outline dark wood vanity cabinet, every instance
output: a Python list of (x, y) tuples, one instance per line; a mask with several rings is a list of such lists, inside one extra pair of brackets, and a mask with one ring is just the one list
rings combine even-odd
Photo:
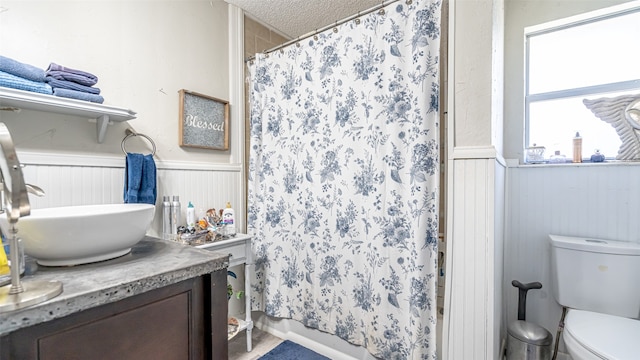
[(228, 359), (227, 323), (226, 268), (111, 303), (93, 308), (58, 319), (18, 330), (0, 338), (0, 360), (14, 360), (37, 359), (41, 360), (102, 359), (134, 360), (155, 359), (167, 360), (196, 359)]

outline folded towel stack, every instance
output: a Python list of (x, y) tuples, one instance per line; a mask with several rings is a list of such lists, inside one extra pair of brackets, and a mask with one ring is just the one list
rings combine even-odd
[(21, 90), (49, 94), (53, 93), (52, 87), (48, 84), (45, 83), (45, 71), (32, 65), (26, 64), (0, 55), (0, 86)]
[(100, 89), (92, 86), (97, 83), (98, 79), (95, 75), (82, 70), (78, 70), (51, 63), (45, 73), (45, 80), (53, 89), (53, 95), (62, 97), (71, 98), (98, 103), (104, 103), (104, 98), (100, 95)]

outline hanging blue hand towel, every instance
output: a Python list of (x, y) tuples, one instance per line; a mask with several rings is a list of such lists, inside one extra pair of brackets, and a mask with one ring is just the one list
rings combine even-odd
[(143, 163), (143, 155), (135, 153), (127, 153), (126, 156), (125, 177), (124, 182), (124, 203), (138, 203), (139, 193), (142, 179)]
[(139, 202), (151, 204), (155, 205), (156, 201), (157, 192), (156, 181), (156, 168), (154, 160), (152, 155), (148, 154), (143, 157), (143, 167), (141, 184), (139, 194)]
[(152, 155), (145, 155), (134, 153), (127, 153), (126, 162), (124, 187), (124, 203), (146, 203), (155, 205), (157, 193), (156, 178), (156, 166)]

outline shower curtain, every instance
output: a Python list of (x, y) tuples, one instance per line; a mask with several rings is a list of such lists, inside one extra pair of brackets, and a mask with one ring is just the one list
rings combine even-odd
[(353, 344), (364, 346), (374, 356), (383, 359), (435, 359), (439, 161), (439, 135), (438, 112), (439, 80), (440, 1), (402, 0), (269, 54), (258, 54), (249, 66), (250, 88), (250, 152), (248, 206), (248, 226), (254, 240), (253, 308), (274, 317), (294, 319), (309, 327), (333, 334)]

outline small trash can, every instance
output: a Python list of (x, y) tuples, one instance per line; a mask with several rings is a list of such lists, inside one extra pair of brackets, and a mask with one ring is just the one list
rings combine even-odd
[(507, 360), (551, 360), (551, 348), (553, 340), (551, 333), (541, 326), (528, 322), (520, 320), (516, 320), (511, 323), (508, 328), (507, 351)]

